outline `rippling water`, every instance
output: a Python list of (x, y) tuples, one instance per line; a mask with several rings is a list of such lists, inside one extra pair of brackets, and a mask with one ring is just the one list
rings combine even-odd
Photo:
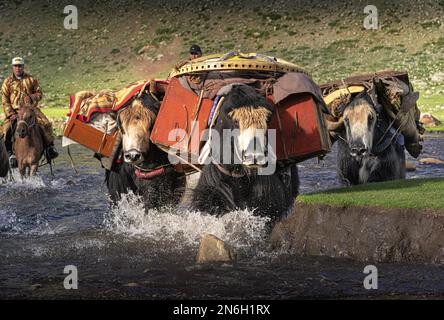
[[(76, 297), (99, 298), (261, 298), (332, 297), (404, 295), (444, 295), (444, 269), (440, 266), (378, 264), (381, 276), (379, 292), (371, 294), (362, 288), (364, 264), (348, 260), (317, 257), (297, 257), (271, 250), (267, 242), (266, 219), (257, 217), (251, 211), (236, 211), (219, 218), (181, 208), (161, 208), (144, 214), (139, 199), (133, 195), (125, 196), (116, 208), (110, 208), (107, 196), (103, 170), (89, 152), (78, 145), (71, 150), (81, 175), (74, 174), (66, 155), (62, 154), (55, 164), (54, 177), (50, 177), (48, 168), (42, 168), (38, 177), (23, 181), (18, 178), (0, 184), (0, 297), (49, 298), (69, 298)], [(238, 261), (234, 264), (198, 266), (194, 262), (200, 238), (204, 233), (212, 233), (232, 245), (238, 253)], [(334, 164), (335, 152), (331, 152), (321, 164), (313, 159), (300, 164), (301, 192), (308, 192), (337, 186)], [(444, 135), (428, 136), (423, 157), (442, 157), (444, 149)], [(65, 290), (63, 286), (63, 270), (66, 265), (76, 265), (79, 273), (79, 290)], [(408, 178), (444, 176), (444, 167), (417, 164), (417, 171), (408, 174)], [(189, 181), (192, 186), (198, 177), (194, 176)]]

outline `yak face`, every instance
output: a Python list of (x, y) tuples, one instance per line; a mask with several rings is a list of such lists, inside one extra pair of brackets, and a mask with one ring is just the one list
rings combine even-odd
[(135, 99), (131, 105), (119, 112), (117, 121), (122, 137), (122, 149), (125, 162), (137, 165), (144, 161), (149, 150), (150, 142), (150, 133), (155, 121), (159, 103), (147, 94), (142, 94), (141, 97)]
[(236, 136), (237, 142), (234, 144), (236, 157), (241, 160), (242, 164), (248, 167), (253, 166), (264, 166), (267, 162), (267, 133), (268, 123), (271, 117), (271, 111), (264, 107), (241, 107), (234, 110), (230, 111), (228, 115), (235, 125), (235, 129), (239, 130)]
[(268, 161), (268, 151), (267, 130), (274, 108), (266, 99), (253, 88), (245, 85), (235, 85), (225, 99), (221, 108), (217, 123), (214, 129), (219, 133), (220, 141), (220, 161), (227, 167), (238, 168), (242, 166), (247, 169), (266, 166)]
[(346, 131), (346, 138), (351, 156), (360, 158), (369, 155), (373, 146), (373, 140), (376, 122), (377, 118), (377, 114), (372, 103), (368, 99), (357, 97), (346, 107), (343, 113), (344, 124)]
[(23, 138), (25, 138), (29, 133), (29, 129), (33, 127), (36, 123), (36, 115), (34, 111), (31, 107), (26, 106), (20, 108), (18, 114), (18, 118), (17, 125), (15, 133), (16, 137)]

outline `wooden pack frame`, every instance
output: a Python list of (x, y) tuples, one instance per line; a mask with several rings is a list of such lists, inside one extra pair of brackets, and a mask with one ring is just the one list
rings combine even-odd
[[(329, 137), (319, 105), (315, 101), (311, 94), (293, 94), (282, 101), (276, 106), (277, 110), (274, 114), (269, 129), (276, 129), (276, 155), (278, 160), (294, 160), (299, 162), (319, 155), (323, 155), (330, 151), (331, 146)], [(165, 150), (175, 146), (180, 152), (188, 154), (188, 160), (197, 159), (203, 146), (204, 142), (192, 144), (192, 141), (199, 141), (203, 130), (207, 128), (209, 115), (214, 101), (208, 99), (202, 99), (191, 91), (183, 87), (177, 78), (172, 78), (169, 85), (151, 134), (151, 141)], [(171, 141), (169, 137), (170, 132), (175, 129), (181, 129), (188, 133), (188, 137), (180, 140)], [(274, 103), (272, 95), (266, 98)], [(193, 126), (193, 121), (200, 126)]]
[[(116, 129), (112, 135), (108, 134), (97, 129), (80, 120), (77, 118), (80, 110), (81, 101), (79, 100), (69, 117), (67, 124), (64, 130), (64, 136), (84, 146), (100, 155), (107, 157), (111, 156), (113, 151), (116, 139), (119, 133)], [(70, 98), (72, 102), (73, 97)]]
[(340, 80), (331, 81), (320, 85), (322, 91), (325, 95), (334, 90), (346, 86), (361, 85), (366, 82), (371, 81), (374, 77), (385, 78), (389, 78), (394, 77), (408, 84), (410, 83), (407, 71), (383, 70), (385, 71), (378, 71), (378, 72), (362, 74), (348, 77), (344, 79)]

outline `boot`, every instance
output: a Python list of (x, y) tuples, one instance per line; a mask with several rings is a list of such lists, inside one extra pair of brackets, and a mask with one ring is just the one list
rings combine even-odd
[(13, 151), (13, 143), (11, 135), (11, 128), (6, 134), (5, 145), (6, 149), (9, 159), (9, 165), (11, 169), (17, 168), (18, 167), (18, 163), (17, 162), (16, 157)]
[(12, 151), (9, 151), (8, 149), (9, 161), (9, 165), (11, 169), (17, 168), (18, 166), (18, 164), (15, 156)]
[(45, 152), (46, 158), (49, 160), (47, 161), (52, 160), (58, 157), (59, 154), (57, 150), (54, 145), (50, 145), (46, 148)]

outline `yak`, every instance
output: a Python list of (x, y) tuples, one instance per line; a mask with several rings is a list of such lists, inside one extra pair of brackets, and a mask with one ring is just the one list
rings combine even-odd
[(142, 196), (144, 204), (146, 210), (166, 205), (175, 205), (179, 203), (185, 191), (186, 180), (184, 173), (177, 172), (170, 163), (166, 154), (150, 141), (150, 133), (155, 121), (160, 105), (159, 101), (149, 93), (146, 92), (135, 98), (131, 104), (117, 113), (117, 125), (122, 139), (121, 150), (114, 159), (111, 169), (106, 171), (106, 182), (111, 199), (115, 202), (121, 200), (121, 195), (131, 191), (135, 194)]
[[(272, 116), (275, 111), (275, 106), (267, 101), (264, 96), (248, 85), (237, 84), (233, 85), (222, 101), (213, 129), (220, 138), (218, 145), (210, 140), (206, 143), (212, 143), (211, 150), (211, 155), (204, 167), (193, 194), (192, 205), (195, 209), (212, 214), (219, 215), (238, 209), (252, 209), (257, 215), (269, 217), (274, 222), (293, 207), (295, 198), (298, 194), (299, 184), (298, 170), (296, 164), (279, 162), (272, 156), (274, 152), (267, 142), (267, 130)], [(260, 170), (269, 164), (269, 160), (274, 162), (276, 169), (268, 174), (260, 174)], [(224, 130), (238, 133), (228, 136), (224, 134)], [(220, 160), (229, 159), (228, 163)]]
[(348, 185), (355, 185), (370, 182), (375, 182), (405, 178), (405, 150), (403, 138), (391, 125), (391, 121), (381, 105), (377, 103), (376, 104), (367, 91), (363, 91), (352, 99), (343, 109), (343, 127), (338, 139), (337, 165), (341, 183)]

